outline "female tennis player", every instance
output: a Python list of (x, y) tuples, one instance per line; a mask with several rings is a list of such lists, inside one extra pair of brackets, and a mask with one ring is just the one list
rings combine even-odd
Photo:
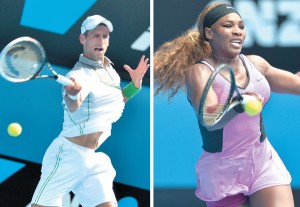
[(63, 92), (64, 121), (62, 130), (60, 134), (52, 143), (47, 150), (43, 159), (41, 177), (32, 199), (32, 207), (37, 207), (44, 206), (51, 207), (62, 206), (62, 200), (63, 196), (71, 191), (75, 194), (82, 206), (91, 207), (117, 207), (117, 201), (113, 189), (113, 180), (115, 176), (115, 171), (108, 156), (101, 152), (94, 152), (110, 135), (112, 124), (121, 117), (125, 103), (140, 91), (143, 77), (149, 66), (148, 59), (143, 56), (140, 61), (136, 69), (132, 70), (128, 65), (124, 66), (131, 76), (132, 81), (121, 90), (120, 83), (120, 78), (113, 67), (111, 62), (105, 55), (109, 45), (109, 34), (114, 30), (111, 22), (99, 15), (95, 15), (86, 18), (82, 24), (80, 37), (80, 42), (83, 46), (83, 51), (74, 67), (67, 75), (74, 83), (74, 85), (65, 86)]
[[(198, 20), (198, 31), (189, 30), (181, 36), (164, 44), (154, 53), (154, 72), (157, 89), (156, 93), (170, 90), (170, 97), (174, 96), (180, 88), (186, 88), (188, 98), (197, 115), (202, 93), (208, 79), (217, 66), (223, 63), (228, 64), (233, 68), (238, 89), (241, 94), (250, 93), (262, 98), (264, 106), (269, 100), (271, 91), (281, 93), (295, 94), (300, 95), (300, 73), (294, 74), (272, 66), (260, 56), (240, 54), (246, 37), (245, 25), (242, 18), (232, 5), (218, 2), (207, 6), (200, 14)], [(204, 151), (197, 163), (196, 168), (198, 183), (196, 195), (207, 203), (207, 207), (236, 207), (240, 206), (263, 207), (294, 207), (291, 185), (291, 177), (285, 166), (269, 141), (265, 133), (261, 114), (250, 116), (245, 113), (238, 113), (235, 117), (221, 128), (211, 131), (199, 124), (203, 142)], [(230, 84), (224, 77), (219, 79), (219, 84), (225, 88)]]

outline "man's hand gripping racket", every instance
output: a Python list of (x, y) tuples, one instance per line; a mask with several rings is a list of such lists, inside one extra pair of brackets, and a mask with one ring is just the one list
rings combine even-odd
[[(75, 82), (63, 76), (56, 73), (50, 64), (47, 60), (44, 48), (42, 46), (38, 41), (32, 38), (28, 37), (21, 37), (14, 40), (4, 47), (0, 55), (0, 73), (2, 77), (9, 81), (14, 82), (23, 82), (35, 79), (42, 78), (52, 78), (61, 84), (67, 86), (73, 86)], [(39, 75), (43, 68), (46, 63), (53, 75)]]

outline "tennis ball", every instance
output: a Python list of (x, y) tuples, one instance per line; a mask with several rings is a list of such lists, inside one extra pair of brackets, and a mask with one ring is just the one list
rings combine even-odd
[(247, 95), (243, 95), (243, 106), (245, 113), (251, 116), (254, 116), (260, 113), (262, 109), (263, 106), (261, 101), (259, 100), (254, 96)]
[(20, 124), (18, 123), (11, 123), (8, 127), (8, 128), (7, 130), (9, 135), (15, 137), (19, 136), (21, 134), (22, 130), (22, 128)]

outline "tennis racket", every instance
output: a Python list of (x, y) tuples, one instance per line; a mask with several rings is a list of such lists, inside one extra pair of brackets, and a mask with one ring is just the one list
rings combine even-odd
[[(4, 47), (0, 55), (0, 73), (3, 78), (9, 81), (14, 82), (23, 82), (35, 79), (46, 78), (52, 78), (61, 84), (66, 85), (74, 85), (73, 81), (63, 76), (56, 73), (50, 64), (47, 60), (44, 48), (42, 46), (38, 41), (30, 37), (21, 37), (14, 40)], [(40, 73), (44, 67), (46, 63), (53, 75), (40, 75)]]
[[(242, 105), (243, 97), (237, 89), (235, 78), (233, 70), (231, 66), (227, 64), (221, 64), (213, 71), (206, 84), (201, 97), (199, 107), (198, 116), (199, 120), (204, 127), (210, 128), (215, 126), (219, 124), (224, 117), (227, 113), (233, 109), (237, 109), (238, 113), (240, 113), (244, 110), (238, 107)], [(233, 115), (225, 118), (232, 119)], [(228, 83), (230, 84), (224, 84), (224, 81)]]

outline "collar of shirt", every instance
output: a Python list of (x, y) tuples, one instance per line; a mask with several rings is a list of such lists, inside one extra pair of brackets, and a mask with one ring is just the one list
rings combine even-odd
[(83, 54), (81, 54), (79, 58), (79, 62), (83, 63), (84, 64), (88, 65), (92, 68), (95, 69), (104, 68), (110, 65), (114, 65), (113, 64), (105, 55), (104, 60), (105, 58), (104, 62), (108, 63), (104, 65), (105, 64), (101, 61), (97, 61), (89, 59), (83, 56)]

